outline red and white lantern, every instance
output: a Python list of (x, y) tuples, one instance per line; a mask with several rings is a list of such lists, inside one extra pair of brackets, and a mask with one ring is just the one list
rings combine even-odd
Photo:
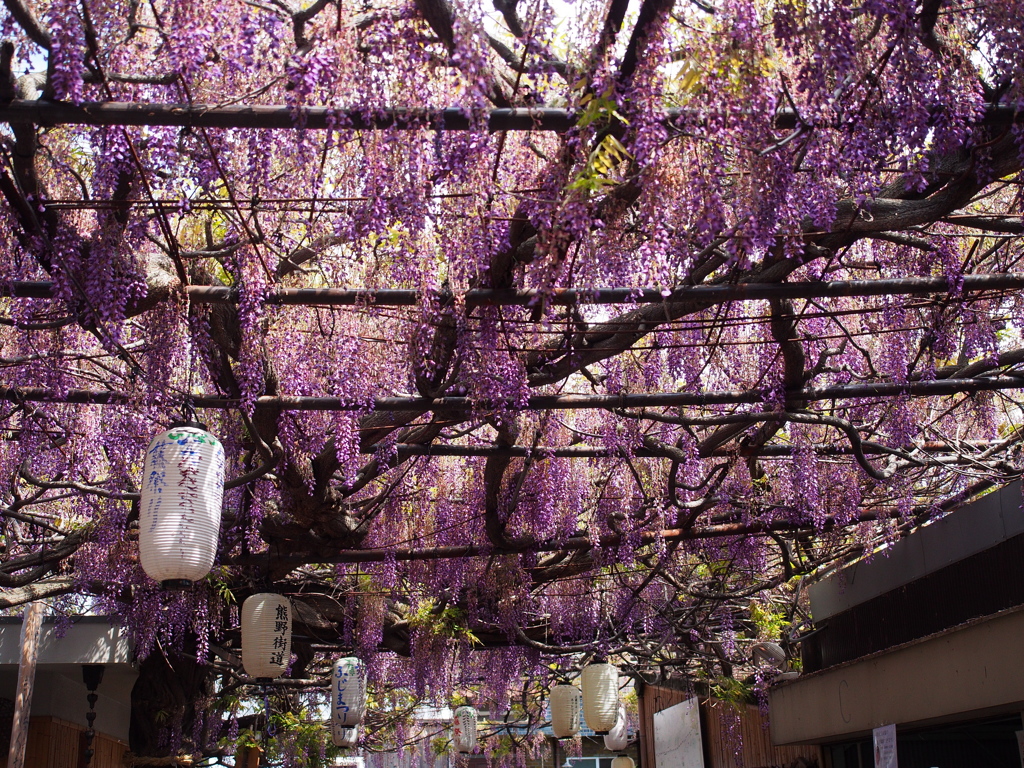
[(477, 740), (477, 712), (473, 707), (461, 706), (454, 711), (452, 724), (453, 734), (453, 744), (457, 752), (464, 753), (470, 753), (475, 749)]
[(618, 752), (627, 748), (628, 744), (628, 727), (625, 708), (621, 703), (618, 709), (618, 714), (616, 722), (612, 729), (604, 737), (604, 744), (607, 751)]

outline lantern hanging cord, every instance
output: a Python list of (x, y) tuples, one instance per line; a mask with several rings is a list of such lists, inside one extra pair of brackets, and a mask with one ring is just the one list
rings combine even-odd
[[(195, 396), (190, 392), (183, 395), (180, 411), (181, 416), (180, 420), (175, 422), (171, 427), (176, 428), (189, 427), (200, 429), (205, 431), (207, 428), (206, 424), (200, 421), (196, 409), (196, 403)], [(190, 379), (190, 390), (191, 388), (191, 377)]]
[(196, 411), (193, 397), (189, 394), (184, 397), (182, 402), (181, 411), (183, 421), (190, 422), (198, 422), (198, 417)]
[(188, 350), (187, 377), (187, 388), (184, 394), (182, 405), (182, 416), (184, 420), (192, 422), (198, 422), (193, 394), (195, 390), (196, 350), (196, 344), (193, 339), (189, 339)]

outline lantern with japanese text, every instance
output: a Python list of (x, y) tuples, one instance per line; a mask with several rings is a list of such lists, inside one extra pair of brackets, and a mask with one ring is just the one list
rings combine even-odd
[(246, 673), (251, 677), (261, 679), (273, 679), (281, 676), (289, 665), (291, 652), (291, 622), (292, 606), (287, 597), (271, 593), (259, 593), (250, 596), (243, 603), (241, 617), (242, 662)]
[(360, 659), (353, 657), (345, 657), (335, 661), (332, 670), (331, 694), (332, 732), (336, 732), (339, 728), (356, 726), (361, 722), (365, 708), (366, 690), (366, 676), (365, 667)]
[(618, 669), (609, 663), (593, 663), (582, 669), (582, 692), (584, 707), (584, 717), (586, 724), (598, 734), (605, 734), (614, 727), (618, 714)]
[(552, 687), (550, 692), (549, 703), (551, 727), (554, 735), (557, 739), (571, 738), (579, 732), (581, 725), (582, 694), (576, 686), (563, 684)]
[(626, 713), (624, 705), (620, 704), (618, 708), (618, 714), (615, 725), (612, 728), (604, 737), (605, 750), (616, 752), (624, 750), (628, 745), (628, 734)]
[(222, 444), (199, 424), (187, 423), (157, 435), (148, 446), (145, 458), (140, 498), (139, 542), (141, 564), (147, 574), (166, 588), (184, 588), (205, 577), (211, 569), (217, 549), (223, 492), (225, 457)]
[(331, 726), (331, 730), (332, 742), (336, 747), (347, 748), (353, 747), (357, 744), (359, 736), (359, 726), (348, 727), (337, 725), (332, 717)]
[(477, 738), (477, 713), (474, 707), (467, 706), (460, 706), (454, 711), (452, 724), (453, 734), (453, 744), (457, 752), (464, 753), (470, 753), (475, 749)]

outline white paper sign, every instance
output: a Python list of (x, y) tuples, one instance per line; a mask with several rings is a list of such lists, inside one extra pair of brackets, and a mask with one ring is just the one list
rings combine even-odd
[(874, 764), (875, 768), (898, 768), (897, 761), (897, 742), (895, 724), (890, 724), (873, 729), (873, 744)]
[(655, 761), (656, 768), (704, 768), (703, 749), (701, 736), (699, 703), (695, 697), (653, 714), (653, 721)]

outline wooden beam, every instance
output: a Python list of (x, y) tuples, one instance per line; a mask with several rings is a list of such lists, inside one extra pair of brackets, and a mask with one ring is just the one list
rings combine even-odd
[[(491, 306), (533, 306), (544, 300), (549, 305), (567, 306), (621, 304), (630, 305), (689, 301), (703, 303), (792, 299), (887, 296), (917, 296), (950, 295), (951, 284), (944, 276), (868, 280), (716, 284), (677, 287), (673, 289), (612, 287), (586, 289), (556, 288), (549, 291), (502, 289), (473, 289), (462, 295), (466, 307)], [(413, 306), (422, 302), (428, 295), (418, 290), (403, 289), (280, 288), (268, 293), (264, 299), (265, 304), (287, 306)], [(1024, 290), (1024, 273), (998, 273), (965, 276), (957, 289), (959, 295), (978, 292)], [(190, 286), (183, 289), (193, 304), (226, 304), (239, 302), (240, 294), (236, 288), (224, 286)], [(54, 298), (53, 283), (49, 281), (14, 281), (7, 285), (0, 285), (0, 295), (21, 298)], [(451, 301), (451, 294), (433, 292), (429, 295), (436, 300)], [(1013, 219), (1008, 224), (1020, 224), (1020, 219)]]
[[(75, 124), (89, 125), (184, 126), (199, 128), (241, 128), (331, 130), (381, 130), (385, 129), (454, 131), (477, 130), (500, 131), (551, 131), (561, 133), (574, 129), (581, 117), (573, 110), (549, 107), (507, 108), (486, 110), (402, 108), (368, 109), (343, 109), (319, 106), (296, 107), (288, 105), (226, 105), (137, 102), (83, 102), (77, 105), (65, 102), (15, 99), (0, 105), (0, 122), (33, 124), (47, 126)], [(706, 123), (713, 116), (699, 110), (669, 109), (656, 114), (656, 118), (670, 130)], [(986, 124), (1005, 124), (1022, 121), (1024, 115), (1013, 104), (987, 104), (975, 123)], [(793, 109), (779, 107), (774, 114), (774, 128), (778, 130), (792, 129), (803, 122)], [(831, 127), (831, 123), (823, 122), (815, 127)]]
[[(772, 402), (779, 394), (775, 389), (765, 388), (746, 390), (721, 390), (694, 392), (662, 392), (613, 395), (599, 394), (533, 395), (518, 410), (557, 410), (695, 407), (714, 405)], [(1024, 376), (1002, 375), (910, 381), (887, 381), (793, 389), (784, 391), (788, 397), (808, 401), (815, 401), (856, 398), (933, 397), (975, 392), (1024, 389)], [(508, 401), (479, 401), (463, 396), (447, 396), (434, 399), (414, 396), (378, 397), (369, 407), (350, 398), (288, 395), (266, 396), (256, 398), (255, 407), (296, 411), (351, 411), (408, 412), (457, 414), (509, 406)], [(73, 403), (99, 405), (136, 403), (138, 394), (105, 390), (74, 390), (60, 391), (42, 388), (20, 388), (0, 386), (0, 400), (20, 403), (27, 402)], [(195, 394), (190, 398), (194, 407), (202, 409), (237, 409), (243, 406), (239, 398), (216, 395)]]
[(26, 750), (39, 640), (44, 607), (43, 602), (37, 601), (29, 604), (25, 611), (21, 631), (19, 672), (8, 758), (6, 768), (24, 768)]

